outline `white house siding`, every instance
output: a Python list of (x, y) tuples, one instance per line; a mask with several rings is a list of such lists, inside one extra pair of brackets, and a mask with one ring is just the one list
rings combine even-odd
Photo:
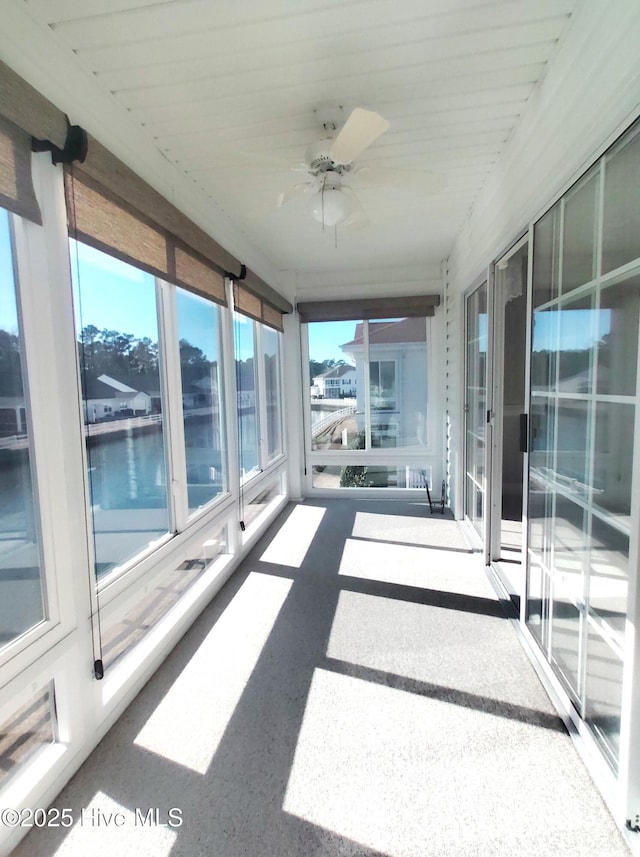
[[(396, 407), (389, 415), (389, 421), (395, 421), (398, 427), (398, 438), (404, 438), (412, 446), (424, 445), (426, 440), (426, 416), (425, 385), (415, 383), (416, 378), (426, 378), (425, 357), (425, 339), (421, 342), (413, 342), (386, 344), (375, 343), (371, 345), (371, 360), (393, 361), (395, 365)], [(363, 346), (351, 346), (347, 352), (356, 364), (356, 402), (359, 426), (364, 431), (365, 389), (366, 378), (364, 371)], [(372, 423), (387, 421), (386, 415), (372, 413)], [(418, 414), (422, 414), (423, 422), (419, 427)]]
[(151, 398), (147, 393), (139, 392), (134, 396), (127, 394), (122, 394), (118, 395), (114, 398), (111, 397), (102, 399), (90, 399), (85, 402), (85, 417), (88, 422), (93, 422), (118, 413), (124, 409), (131, 410), (138, 415), (151, 413)]
[(341, 374), (337, 377), (331, 374), (335, 370), (331, 370), (313, 378), (312, 396), (317, 396), (325, 398), (339, 398), (342, 396), (351, 396), (357, 389), (356, 373), (355, 369), (349, 367), (349, 370)]

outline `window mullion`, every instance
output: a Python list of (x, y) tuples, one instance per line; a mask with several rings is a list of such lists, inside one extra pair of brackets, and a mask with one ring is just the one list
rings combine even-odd
[(370, 392), (370, 368), (369, 335), (369, 321), (365, 319), (363, 323), (364, 368), (364, 400), (365, 422), (365, 450), (371, 450), (371, 420), (370, 403), (371, 399)]
[[(233, 307), (233, 282), (227, 279), (227, 292), (228, 308), (222, 308), (220, 313), (222, 340), (222, 367), (224, 398), (222, 403), (225, 423), (227, 444), (228, 490), (236, 501), (239, 499), (240, 486), (239, 455), (238, 420), (238, 401), (236, 371)], [(238, 534), (236, 528), (230, 527), (230, 552), (235, 553), (238, 548)]]
[(185, 442), (180, 357), (177, 323), (176, 290), (173, 285), (157, 280), (156, 288), (159, 328), (159, 363), (164, 404), (163, 421), (165, 440), (165, 451), (167, 494), (169, 506), (169, 528), (171, 532), (180, 532), (184, 530), (188, 516)]
[(268, 463), (267, 411), (266, 396), (266, 377), (263, 344), (263, 330), (262, 325), (256, 322), (254, 326), (255, 334), (255, 350), (257, 371), (256, 376), (256, 412), (258, 423), (259, 469), (264, 470)]

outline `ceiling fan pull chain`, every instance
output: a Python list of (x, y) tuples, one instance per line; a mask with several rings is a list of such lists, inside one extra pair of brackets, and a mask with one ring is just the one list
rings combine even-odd
[(325, 221), (324, 198), (326, 182), (326, 174), (322, 181), (321, 197), (322, 213), (322, 230), (325, 231)]

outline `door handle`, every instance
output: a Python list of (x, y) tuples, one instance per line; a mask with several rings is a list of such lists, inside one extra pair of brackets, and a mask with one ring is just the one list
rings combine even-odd
[(528, 453), (528, 415), (525, 413), (521, 413), (519, 419), (519, 448), (522, 453)]

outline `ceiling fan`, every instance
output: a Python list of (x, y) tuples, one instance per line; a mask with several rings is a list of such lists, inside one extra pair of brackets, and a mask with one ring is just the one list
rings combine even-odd
[(327, 136), (311, 145), (306, 150), (303, 169), (308, 173), (308, 180), (296, 184), (279, 194), (275, 203), (269, 210), (277, 209), (301, 197), (311, 196), (309, 208), (312, 217), (325, 227), (341, 225), (354, 228), (366, 225), (369, 221), (352, 184), (368, 187), (397, 187), (433, 193), (442, 189), (446, 183), (444, 177), (435, 173), (398, 169), (388, 169), (356, 164), (356, 159), (390, 128), (389, 122), (376, 112), (357, 107), (353, 110), (345, 121), (342, 107), (325, 107), (314, 111)]

